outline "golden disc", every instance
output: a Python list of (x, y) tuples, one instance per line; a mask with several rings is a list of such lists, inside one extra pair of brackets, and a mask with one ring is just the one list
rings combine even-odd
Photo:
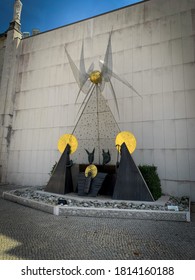
[(75, 136), (71, 134), (65, 134), (61, 136), (58, 141), (58, 150), (62, 153), (63, 153), (68, 143), (70, 146), (70, 154), (74, 153), (77, 149), (78, 145), (78, 142)]
[(121, 145), (124, 143), (125, 143), (130, 153), (132, 154), (136, 148), (136, 139), (134, 135), (130, 132), (126, 131), (123, 131), (119, 133), (116, 137), (115, 144), (118, 151), (120, 152)]
[(85, 176), (88, 177), (89, 173), (91, 173), (91, 177), (93, 178), (97, 175), (98, 171), (96, 166), (92, 164), (88, 166), (87, 167), (85, 170)]

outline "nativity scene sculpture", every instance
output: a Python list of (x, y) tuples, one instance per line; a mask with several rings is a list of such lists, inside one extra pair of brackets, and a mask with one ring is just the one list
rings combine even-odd
[[(75, 103), (76, 104), (81, 93), (85, 93), (77, 114), (78, 119), (72, 133), (63, 135), (59, 140), (58, 144), (58, 148), (62, 154), (58, 163), (45, 189), (50, 192), (64, 194), (76, 191), (79, 196), (90, 196), (95, 197), (99, 194), (109, 194), (113, 199), (126, 200), (131, 200), (154, 201), (153, 197), (139, 169), (136, 165), (131, 155), (134, 151), (136, 147), (136, 140), (133, 134), (127, 131), (120, 131), (112, 113), (108, 107), (105, 107), (106, 100), (102, 97), (106, 84), (110, 85), (110, 89), (118, 116), (120, 116), (119, 108), (115, 91), (111, 79), (112, 77), (124, 84), (140, 97), (140, 95), (128, 81), (113, 72), (112, 67), (112, 53), (111, 40), (112, 32), (110, 32), (104, 60), (99, 60), (100, 70), (94, 70), (94, 63), (91, 64), (86, 72), (84, 60), (84, 43), (82, 43), (82, 47), (80, 59), (80, 66), (79, 70), (68, 52), (68, 47), (65, 45), (65, 51), (73, 74), (79, 88)], [(92, 112), (91, 116), (95, 115), (97, 119), (94, 132), (97, 136), (92, 135), (92, 137), (84, 142), (87, 146), (83, 147), (88, 164), (79, 163), (76, 174), (74, 170), (74, 165), (70, 157), (77, 149), (82, 141), (83, 133), (83, 128), (81, 125), (80, 134), (78, 132), (82, 121), (82, 116), (88, 117), (87, 107), (91, 101), (96, 103), (96, 112)], [(117, 154), (117, 160), (114, 165), (109, 163), (113, 160), (114, 153), (112, 149), (110, 152), (110, 143), (114, 140), (109, 138), (110, 131), (105, 130), (105, 138), (101, 141), (102, 132), (100, 124), (103, 113), (104, 118), (108, 116), (110, 124), (112, 123), (111, 129), (114, 128), (115, 139), (114, 147), (115, 145), (115, 154)], [(104, 104), (105, 112), (99, 104)], [(74, 188), (73, 179), (76, 180), (76, 187)], [(78, 140), (76, 135), (78, 134)], [(107, 142), (109, 139), (111, 142)]]

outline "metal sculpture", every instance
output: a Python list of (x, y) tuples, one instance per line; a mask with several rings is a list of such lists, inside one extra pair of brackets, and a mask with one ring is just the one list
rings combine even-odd
[(109, 150), (107, 151), (109, 152), (105, 152), (103, 148), (102, 150), (103, 162), (102, 164), (104, 165), (110, 162), (111, 158), (111, 156)]
[(72, 160), (70, 160), (70, 154), (74, 153), (77, 149), (78, 145), (78, 142), (75, 136), (71, 134), (63, 134), (58, 141), (58, 148), (59, 150), (62, 154), (59, 161), (56, 166), (45, 189), (45, 191), (54, 193), (63, 194), (73, 192), (73, 186), (71, 170), (72, 164), (73, 166)]
[(61, 136), (58, 141), (58, 151), (59, 149), (60, 153), (63, 153), (64, 150), (68, 144), (69, 144), (71, 148), (70, 150), (70, 154), (72, 154), (77, 150), (78, 146), (78, 142), (76, 138), (73, 134), (65, 134)]
[[(130, 132), (130, 138), (127, 137), (128, 133), (126, 132), (116, 137), (117, 149), (120, 147), (121, 158), (118, 167), (116, 183), (114, 187), (113, 199), (126, 200), (130, 200), (151, 201), (155, 201), (141, 173), (139, 169), (136, 165), (131, 155), (131, 153), (135, 150), (136, 142), (135, 138)], [(123, 135), (125, 135), (122, 145), (119, 144), (121, 140)]]
[(45, 191), (59, 194), (64, 194), (69, 193), (73, 191), (72, 177), (71, 172), (71, 167), (69, 155), (70, 155), (71, 148), (69, 144), (67, 144), (67, 145), (53, 173), (45, 189)]
[(119, 133), (118, 134), (116, 137), (115, 144), (118, 151), (120, 152), (121, 146), (124, 142), (125, 143), (128, 149), (131, 154), (135, 151), (136, 147), (136, 139), (135, 137), (131, 132), (127, 131), (123, 131)]
[(82, 47), (80, 61), (80, 68), (79, 70), (69, 54), (65, 45), (65, 51), (67, 55), (69, 63), (76, 81), (79, 87), (79, 91), (77, 95), (75, 103), (76, 103), (81, 92), (87, 95), (85, 96), (78, 112), (79, 114), (85, 103), (95, 89), (96, 89), (97, 94), (103, 92), (106, 82), (110, 85), (111, 92), (113, 96), (116, 108), (119, 116), (119, 112), (117, 100), (113, 85), (111, 81), (111, 76), (124, 84), (128, 87), (140, 97), (142, 97), (131, 84), (123, 78), (117, 74), (113, 72), (112, 67), (113, 69), (112, 56), (112, 51), (111, 42), (112, 30), (109, 35), (109, 38), (104, 60), (99, 60), (100, 70), (94, 70), (94, 63), (92, 63), (87, 71), (86, 70), (84, 60), (84, 44), (82, 44)]
[(92, 164), (94, 160), (94, 157), (95, 147), (92, 152), (89, 152), (86, 148), (85, 151), (87, 152), (88, 156), (88, 160), (89, 164)]

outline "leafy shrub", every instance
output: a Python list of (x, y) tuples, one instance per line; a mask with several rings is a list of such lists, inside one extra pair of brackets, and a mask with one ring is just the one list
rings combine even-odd
[(156, 166), (142, 165), (143, 166), (139, 165), (139, 169), (151, 192), (155, 200), (156, 200), (161, 197), (162, 193), (160, 180), (158, 175), (157, 172), (157, 168)]

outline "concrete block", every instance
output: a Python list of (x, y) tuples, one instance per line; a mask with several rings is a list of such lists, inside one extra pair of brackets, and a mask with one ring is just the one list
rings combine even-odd
[[(132, 85), (137, 92), (138, 92), (141, 96), (143, 91), (143, 87), (142, 80), (143, 80), (142, 75), (142, 71), (138, 71), (140, 72), (134, 72), (133, 75), (133, 81)], [(134, 96), (137, 96), (137, 94), (133, 92)]]
[(163, 101), (163, 96), (160, 92), (160, 94), (156, 94), (152, 96), (153, 98), (153, 103), (152, 101), (153, 107), (153, 120), (162, 120), (163, 118), (163, 105), (162, 107)]
[(136, 149), (143, 149), (143, 140), (144, 142), (143, 135), (143, 125), (145, 125), (141, 122), (134, 122), (132, 126), (132, 130), (131, 128), (127, 129), (128, 130), (133, 133), (136, 139)]
[(173, 91), (173, 74), (172, 67), (170, 66), (166, 66), (168, 67), (164, 67), (163, 70), (163, 92), (169, 92)]
[(152, 95), (146, 95), (148, 96), (143, 96), (143, 121), (145, 121), (152, 120), (153, 118), (153, 103), (152, 105), (153, 100)]
[(165, 142), (165, 149), (175, 149), (176, 145), (176, 141), (175, 128), (175, 124), (174, 120), (165, 120), (164, 123), (164, 130), (165, 134), (164, 132)]
[[(178, 178), (177, 159), (177, 155), (176, 150), (165, 150), (165, 163), (166, 179), (171, 180), (173, 180), (174, 181), (170, 184), (174, 184), (173, 192), (174, 191), (177, 189), (177, 182), (173, 182), (176, 181)], [(170, 190), (171, 192), (171, 189)]]
[[(171, 33), (171, 37), (172, 39), (181, 38), (181, 20), (180, 13), (176, 13), (170, 17)], [(175, 6), (174, 11), (176, 7), (177, 10), (178, 5)], [(170, 2), (171, 5), (173, 1), (176, 1), (174, 0)]]
[(155, 20), (151, 22), (152, 36), (152, 44), (155, 44), (160, 42), (160, 35), (161, 27), (161, 23), (160, 19), (155, 19)]
[(186, 11), (182, 12), (181, 13), (181, 32), (183, 37), (188, 36), (193, 34), (193, 32), (191, 10)]
[(184, 64), (184, 78), (185, 90), (188, 90), (195, 89), (195, 81), (194, 77), (195, 69), (195, 65), (194, 63), (190, 63), (188, 64)]
[(173, 88), (175, 91), (178, 90), (184, 90), (184, 70), (183, 65), (177, 65), (173, 66)]
[(124, 103), (124, 120), (127, 122), (131, 122), (133, 118), (133, 107), (132, 98), (125, 98)]
[(153, 45), (152, 46), (152, 68), (158, 68), (162, 66), (162, 58), (161, 49), (162, 45), (158, 43)]
[(39, 143), (40, 133), (40, 129), (34, 129), (32, 132), (32, 136), (33, 142), (32, 143), (31, 150), (38, 150), (39, 148)]
[[(133, 28), (129, 26), (129, 27), (123, 29), (123, 46), (124, 50), (126, 50), (128, 51), (132, 49), (133, 45)], [(124, 55), (127, 52), (125, 51)]]
[(171, 48), (172, 56), (172, 63), (173, 65), (182, 64), (183, 62), (182, 46), (182, 42), (181, 38), (177, 38), (179, 39), (175, 39), (171, 41), (171, 46), (172, 50)]
[[(112, 50), (114, 54), (116, 51), (116, 53), (121, 51), (122, 49), (123, 51), (123, 34), (124, 33), (120, 32), (120, 30), (115, 30), (114, 32), (113, 30), (112, 42), (113, 42), (112, 46)], [(105, 54), (105, 51), (104, 52)]]
[(152, 65), (152, 49), (151, 45), (147, 46), (142, 47), (142, 58), (141, 56), (142, 62), (142, 70), (151, 69)]
[(134, 25), (132, 28), (132, 36), (133, 40), (132, 43), (132, 47), (135, 48), (140, 47), (142, 44), (142, 25)]
[(171, 93), (164, 93), (163, 96), (163, 115), (165, 119), (174, 119), (174, 95), (171, 91)]
[(9, 154), (8, 165), (8, 169), (10, 173), (17, 172), (18, 170), (19, 154), (19, 152), (17, 151), (10, 151)]
[(153, 93), (153, 89), (152, 84), (153, 84), (152, 77), (152, 70), (146, 70), (142, 72), (143, 82), (143, 87), (142, 94), (145, 95), (151, 94)]
[(133, 49), (133, 70), (134, 72), (142, 70), (142, 48), (140, 47), (136, 47), (138, 48)]
[[(124, 71), (125, 74), (133, 71), (133, 50), (131, 49), (129, 49), (125, 51), (124, 54), (124, 63), (123, 67)], [(117, 68), (117, 65), (116, 66)]]
[(174, 94), (174, 108), (175, 118), (177, 119), (186, 118), (186, 111), (189, 111), (187, 110), (186, 109), (186, 100), (185, 95), (187, 95), (183, 92), (181, 92), (179, 91)]
[(183, 120), (179, 119), (181, 120), (177, 120), (175, 121), (176, 137), (176, 146), (179, 150), (180, 149), (188, 148), (188, 144), (187, 131), (187, 123), (185, 119)]
[(117, 53), (113, 54), (113, 71), (119, 74), (120, 75), (124, 73), (124, 52), (122, 51), (118, 51)]
[(138, 165), (143, 165), (144, 164), (143, 157), (143, 150), (136, 149), (132, 155), (133, 158), (137, 166)]
[(153, 69), (152, 74), (152, 79), (153, 93), (161, 93), (163, 90), (163, 72), (162, 68), (156, 68), (158, 69)]
[(184, 37), (182, 41), (182, 48), (183, 62), (186, 63), (193, 63), (195, 59), (195, 55), (194, 51), (195, 47), (195, 41), (194, 36), (190, 36), (192, 37)]
[[(154, 152), (154, 165), (157, 166), (157, 172), (160, 178), (165, 178), (165, 150), (161, 149), (155, 149)], [(161, 183), (162, 185), (162, 182)]]
[(24, 167), (23, 172), (26, 173), (30, 173), (31, 172), (30, 168), (31, 162), (30, 164), (31, 155), (31, 151), (26, 151), (22, 152), (24, 153)]
[(165, 147), (164, 130), (164, 126), (163, 121), (154, 121), (153, 126), (154, 143), (154, 149), (164, 149)]
[[(160, 38), (162, 42), (165, 41), (167, 41), (171, 39), (171, 29), (170, 18), (168, 17), (163, 17), (161, 20), (160, 34)], [(166, 1), (165, 1), (166, 3), (168, 2)]]
[(178, 175), (178, 179), (181, 180), (188, 180), (190, 174), (189, 173), (189, 151), (187, 150), (177, 150), (177, 161)]
[(150, 22), (146, 22), (143, 24), (142, 31), (142, 46), (149, 45), (151, 45), (152, 41), (152, 22), (148, 21)]
[(186, 196), (190, 197), (191, 196), (190, 191), (190, 183), (188, 182), (184, 182), (185, 181), (181, 182), (178, 182), (178, 187), (177, 185), (178, 191), (178, 195), (179, 197)]
[(167, 193), (168, 193), (172, 196), (178, 197), (178, 187), (177, 182), (167, 180), (166, 183), (166, 187)]
[(188, 119), (187, 122), (187, 133), (188, 145), (189, 149), (195, 149), (195, 140), (194, 142), (195, 136), (195, 123), (194, 119)]
[(144, 122), (143, 129), (143, 149), (153, 149), (154, 145), (153, 132), (153, 123), (151, 122)]
[(192, 202), (195, 202), (195, 183), (193, 182), (191, 182), (190, 185), (190, 198)]
[[(106, 51), (107, 43), (108, 43), (109, 35), (110, 34), (106, 33), (104, 34), (98, 35), (94, 37), (93, 42), (93, 52), (94, 56), (98, 56), (102, 55), (104, 56)], [(72, 58), (72, 55), (71, 56)]]
[(142, 105), (142, 101), (139, 97), (135, 97), (131, 100), (133, 100), (133, 121), (142, 121), (143, 119)]
[(144, 9), (145, 15), (145, 21), (151, 21), (153, 19), (153, 15), (151, 7), (151, 2), (148, 3), (147, 1), (145, 4), (144, 2), (144, 6), (145, 10)]
[(154, 151), (149, 149), (150, 150), (145, 149), (144, 151), (143, 149), (143, 163), (147, 165), (153, 165), (154, 163)]
[(189, 154), (190, 171), (190, 180), (194, 181), (195, 179), (195, 171), (194, 173), (195, 167), (195, 150), (193, 149), (192, 149)]

